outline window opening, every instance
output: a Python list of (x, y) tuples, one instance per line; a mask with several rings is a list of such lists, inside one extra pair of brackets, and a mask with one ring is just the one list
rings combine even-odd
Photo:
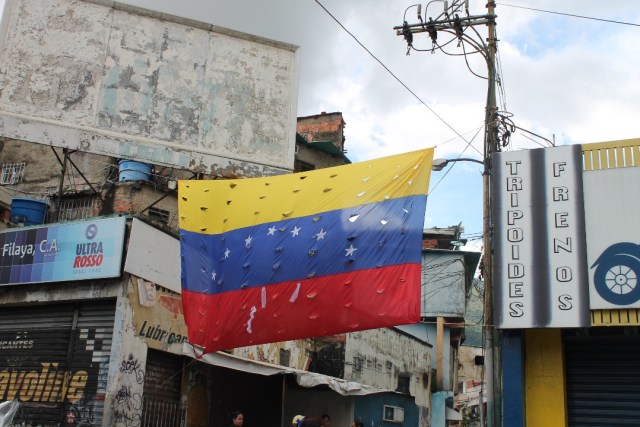
[(3, 164), (0, 173), (0, 184), (5, 185), (12, 185), (20, 183), (22, 181), (26, 164), (25, 161), (20, 163)]
[(55, 207), (55, 209), (49, 211), (47, 222), (64, 221), (70, 221), (84, 219), (94, 217), (94, 196), (88, 197), (64, 197), (60, 200), (55, 199), (51, 200)]
[(150, 219), (158, 221), (164, 224), (168, 224), (170, 215), (170, 212), (166, 210), (161, 209), (154, 207), (150, 207), (148, 210), (148, 215)]

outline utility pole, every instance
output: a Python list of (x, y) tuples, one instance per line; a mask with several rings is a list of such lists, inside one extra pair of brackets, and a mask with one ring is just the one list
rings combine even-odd
[(500, 149), (496, 119), (497, 110), (496, 95), (496, 60), (497, 42), (495, 25), (495, 0), (489, 0), (487, 4), (488, 16), (492, 17), (487, 24), (488, 30), (487, 47), (488, 61), (488, 91), (486, 104), (484, 157), (485, 165), (483, 176), (484, 197), (483, 220), (483, 238), (484, 260), (483, 264), (484, 292), (484, 349), (485, 353), (484, 364), (484, 379), (486, 384), (487, 406), (486, 419), (487, 427), (499, 426), (497, 419), (500, 413), (495, 409), (500, 407), (500, 402), (496, 402), (496, 386), (500, 384), (496, 348), (497, 331), (494, 326), (493, 305), (493, 280), (492, 271), (493, 255), (492, 196), (491, 170), (494, 152)]
[[(482, 54), (487, 64), (488, 82), (485, 116), (483, 190), (483, 255), (482, 270), (484, 282), (484, 323), (483, 328), (484, 360), (483, 379), (486, 385), (484, 396), (480, 396), (481, 426), (499, 427), (500, 401), (495, 398), (500, 385), (498, 353), (495, 351), (498, 334), (494, 327), (493, 312), (492, 262), (493, 244), (491, 176), (493, 154), (500, 149), (499, 126), (496, 96), (496, 55), (497, 49), (495, 0), (488, 0), (486, 15), (469, 16), (468, 1), (453, 0), (450, 7), (448, 0), (443, 0), (445, 10), (434, 18), (428, 16), (428, 7), (439, 0), (428, 2), (422, 18), (422, 5), (416, 5), (419, 23), (409, 24), (406, 20), (406, 15), (411, 6), (405, 10), (405, 19), (402, 26), (393, 27), (397, 34), (404, 37), (408, 45), (407, 55), (411, 51), (415, 34), (428, 33), (432, 43), (431, 53), (442, 48), (437, 41), (439, 32), (452, 35), (458, 38), (459, 44), (466, 43)], [(486, 24), (488, 31), (486, 42), (473, 27)], [(487, 409), (485, 414), (483, 402), (486, 395)], [(464, 32), (470, 28), (474, 31), (471, 36)], [(460, 16), (463, 6), (466, 16)]]

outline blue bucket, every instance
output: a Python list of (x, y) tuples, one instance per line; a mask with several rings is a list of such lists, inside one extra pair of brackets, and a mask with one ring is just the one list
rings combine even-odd
[(152, 170), (152, 166), (148, 164), (140, 162), (128, 160), (119, 160), (119, 182), (136, 181), (148, 181)]
[(26, 198), (13, 198), (11, 203), (10, 220), (12, 223), (28, 225), (39, 225), (44, 224), (48, 205), (45, 201), (36, 199)]

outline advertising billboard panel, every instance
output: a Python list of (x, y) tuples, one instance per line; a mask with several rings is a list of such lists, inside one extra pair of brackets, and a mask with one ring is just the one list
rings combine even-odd
[(640, 308), (640, 284), (638, 280), (640, 276), (640, 202), (638, 186), (640, 182), (640, 167), (625, 167), (590, 171), (584, 172), (585, 210), (587, 232), (587, 251), (590, 283), (589, 288), (591, 309), (607, 309)]
[(64, 223), (47, 226), (32, 227), (21, 229), (10, 229), (0, 234), (0, 285), (83, 280), (101, 278), (119, 277), (121, 273), (121, 264), (123, 252), (126, 219), (121, 217), (71, 223)]

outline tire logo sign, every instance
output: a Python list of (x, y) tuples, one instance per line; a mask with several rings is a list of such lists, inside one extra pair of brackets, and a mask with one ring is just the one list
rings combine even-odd
[(613, 244), (605, 250), (591, 267), (592, 268), (597, 267), (594, 273), (594, 286), (599, 295), (605, 300), (610, 303), (618, 305), (628, 305), (633, 304), (640, 300), (640, 284), (638, 280), (640, 276), (640, 245), (627, 242)]

